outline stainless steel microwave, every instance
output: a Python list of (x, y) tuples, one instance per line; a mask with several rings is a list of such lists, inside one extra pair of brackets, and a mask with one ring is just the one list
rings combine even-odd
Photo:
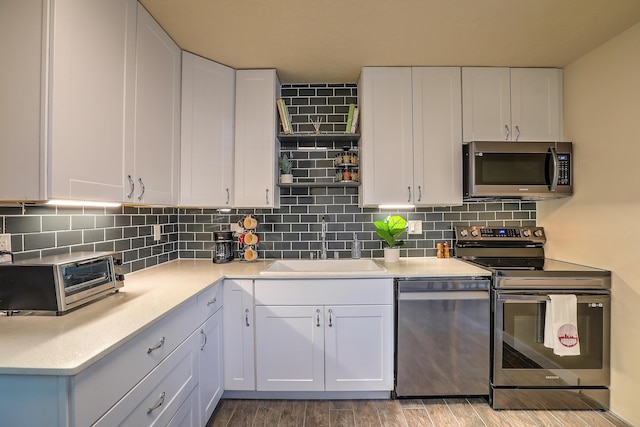
[(477, 141), (463, 145), (463, 184), (464, 198), (468, 200), (479, 199), (505, 199), (540, 200), (572, 196), (573, 190), (572, 142), (493, 142)]
[(0, 311), (7, 315), (42, 314), (60, 315), (118, 290), (124, 286), (124, 276), (121, 270), (121, 259), (119, 254), (107, 252), (80, 252), (78, 253), (52, 256), (23, 260), (10, 263), (0, 264)]

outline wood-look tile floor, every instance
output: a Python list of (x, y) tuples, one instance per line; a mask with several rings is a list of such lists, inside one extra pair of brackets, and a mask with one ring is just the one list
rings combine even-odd
[(484, 399), (474, 398), (454, 399), (388, 400), (222, 400), (206, 427), (230, 426), (245, 427), (253, 426), (326, 427), (374, 426), (383, 427), (446, 426), (527, 427), (531, 426), (556, 427), (595, 427), (606, 426), (631, 427), (610, 412), (590, 411), (505, 410), (493, 411)]

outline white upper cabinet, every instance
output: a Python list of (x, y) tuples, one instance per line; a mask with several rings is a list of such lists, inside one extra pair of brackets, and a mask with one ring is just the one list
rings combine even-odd
[(128, 203), (137, 203), (167, 205), (177, 205), (179, 170), (181, 52), (178, 47), (144, 8), (139, 5), (138, 12), (136, 46), (135, 101), (134, 137), (132, 143), (127, 146), (125, 158), (125, 178), (128, 182), (124, 194), (124, 201)]
[(519, 141), (563, 141), (563, 98), (562, 69), (526, 68), (512, 68), (510, 72), (511, 80), (511, 123), (516, 135), (511, 135), (514, 141), (519, 131)]
[(0, 102), (0, 135), (9, 148), (4, 152), (0, 163), (6, 176), (16, 176), (15, 180), (0, 183), (0, 200), (38, 200), (50, 198), (109, 201), (120, 201), (124, 187), (123, 155), (126, 139), (131, 136), (126, 117), (131, 111), (133, 98), (128, 91), (133, 82), (135, 58), (136, 0), (91, 1), (71, 0), (61, 1), (1, 2), (0, 7), (0, 34), (3, 40), (3, 64), (0, 79), (2, 98)]
[(191, 206), (229, 208), (233, 205), (233, 170), (235, 87), (235, 71), (231, 68), (186, 52), (182, 53), (182, 84), (181, 153), (180, 206)]
[(464, 67), (462, 71), (463, 111), (463, 142), (478, 141), (553, 141), (562, 140), (563, 135), (562, 98), (562, 69), (530, 68)]
[(2, 146), (0, 162), (4, 177), (14, 178), (0, 180), (0, 200), (37, 200), (45, 198), (45, 171), (44, 167), (45, 151), (46, 86), (42, 79), (47, 76), (45, 51), (46, 53), (47, 28), (43, 26), (43, 17), (46, 13), (45, 1), (0, 1), (0, 33), (2, 60), (0, 69), (0, 139)]
[(476, 140), (491, 140), (496, 141), (509, 140), (511, 135), (510, 86), (510, 76), (508, 68), (477, 67), (464, 67), (462, 71), (463, 127), (463, 139), (465, 143)]
[(412, 71), (413, 91), (414, 188), (414, 203), (419, 206), (448, 205), (462, 205), (462, 162), (461, 71), (459, 67), (414, 67)]
[(461, 98), (460, 67), (364, 67), (362, 71), (360, 84), (361, 130), (361, 175), (360, 202), (362, 206), (383, 205), (414, 205), (425, 206), (462, 204), (461, 143)]
[(271, 69), (236, 71), (235, 147), (234, 160), (234, 207), (241, 208), (278, 208), (280, 204), (276, 184), (277, 168), (275, 156), (279, 150), (276, 134), (277, 113), (276, 108), (276, 99), (279, 93), (279, 83), (275, 70)]
[(362, 183), (360, 187), (360, 203), (364, 206), (386, 204), (413, 204), (412, 190), (413, 184), (412, 89), (411, 67), (364, 67), (361, 72), (361, 78), (359, 86), (359, 103), (361, 114), (360, 124), (361, 130), (361, 157), (360, 172)]

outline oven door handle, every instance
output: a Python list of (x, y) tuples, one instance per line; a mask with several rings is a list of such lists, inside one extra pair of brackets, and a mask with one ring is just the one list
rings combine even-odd
[(398, 301), (407, 300), (484, 300), (489, 299), (489, 294), (488, 290), (481, 291), (459, 290), (447, 291), (403, 292), (398, 293)]
[[(549, 301), (550, 299), (547, 294), (503, 294), (498, 291), (497, 297), (497, 301), (503, 303), (521, 303), (544, 302)], [(590, 294), (584, 295), (576, 294), (578, 303), (598, 303), (607, 302), (611, 300), (610, 294), (604, 294)], [(562, 293), (565, 294), (571, 294), (570, 289)]]

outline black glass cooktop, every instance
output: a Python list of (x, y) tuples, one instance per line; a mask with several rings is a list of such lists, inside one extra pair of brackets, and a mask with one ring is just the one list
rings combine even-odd
[(536, 272), (541, 273), (575, 274), (573, 273), (600, 275), (610, 272), (597, 268), (546, 258), (528, 258), (506, 257), (500, 257), (498, 258), (476, 258), (468, 261), (479, 266), (490, 269), (505, 275), (511, 272), (515, 272), (519, 271), (532, 273)]

